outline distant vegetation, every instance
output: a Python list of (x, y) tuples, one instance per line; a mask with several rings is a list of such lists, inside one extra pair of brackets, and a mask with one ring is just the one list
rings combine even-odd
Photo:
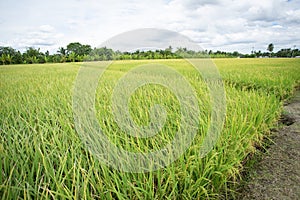
[(113, 50), (105, 47), (97, 48), (93, 48), (89, 45), (83, 45), (78, 42), (74, 42), (67, 45), (67, 47), (60, 47), (56, 54), (50, 54), (49, 51), (41, 52), (39, 48), (30, 47), (23, 53), (11, 47), (0, 47), (0, 60), (2, 65), (15, 64), (51, 63), (75, 62), (90, 61), (119, 60), (134, 60), (157, 59), (166, 59), (189, 58), (234, 58), (239, 57), (244, 58), (267, 57), (291, 57), (300, 56), (300, 52), (299, 49), (282, 49), (275, 53), (273, 52), (274, 46), (271, 42), (267, 48), (269, 52), (253, 51), (249, 54), (243, 54), (236, 51), (232, 52), (216, 51), (215, 52), (211, 50), (197, 51), (189, 50), (183, 47), (178, 48), (175, 50), (170, 46), (163, 50), (146, 50), (148, 51), (137, 50), (134, 52), (122, 52)]

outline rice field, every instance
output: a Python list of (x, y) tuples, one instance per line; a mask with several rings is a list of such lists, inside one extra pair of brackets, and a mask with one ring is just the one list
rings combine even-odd
[[(208, 89), (203, 79), (186, 60), (172, 60), (115, 61), (104, 72), (98, 83), (95, 98), (96, 115), (99, 125), (111, 142), (117, 147), (132, 152), (147, 152), (156, 151), (171, 142), (180, 127), (180, 103), (173, 93), (161, 85), (145, 85), (135, 90), (128, 101), (129, 112), (133, 121), (140, 126), (147, 126), (151, 118), (150, 106), (158, 104), (164, 106), (167, 114), (163, 125), (156, 136), (149, 138), (135, 138), (118, 126), (113, 113), (112, 96), (118, 80), (132, 69), (140, 65), (153, 63), (167, 65), (184, 76), (194, 89), (199, 107), (197, 133), (188, 149), (176, 160), (166, 167), (153, 171), (137, 173), (119, 171), (102, 163), (86, 146), (76, 130), (73, 109), (73, 100), (74, 84), (82, 63), (46, 64), (0, 66), (0, 164), (1, 168), (0, 179), (0, 196), (4, 199), (222, 199), (231, 197), (234, 193), (231, 186), (240, 179), (244, 161), (249, 154), (255, 153), (257, 147), (263, 146), (263, 139), (270, 135), (270, 129), (276, 126), (282, 110), (283, 102), (290, 98), (295, 90), (300, 84), (300, 59), (214, 59), (223, 80), (226, 97), (226, 116), (221, 133), (212, 150), (203, 157), (199, 156), (203, 140), (211, 124), (211, 107)], [(95, 67), (100, 66), (101, 62), (87, 64)]]

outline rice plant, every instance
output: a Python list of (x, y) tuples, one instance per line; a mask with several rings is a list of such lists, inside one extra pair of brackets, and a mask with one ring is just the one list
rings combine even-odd
[(247, 155), (255, 152), (257, 146), (261, 146), (263, 138), (268, 136), (270, 128), (275, 126), (281, 112), (283, 100), (291, 96), (295, 87), (300, 85), (299, 61), (295, 59), (225, 59), (214, 61), (218, 67), (225, 83), (227, 109), (225, 122), (221, 135), (213, 149), (204, 157), (199, 157), (199, 151), (206, 133), (211, 123), (210, 114), (209, 96), (206, 85), (189, 63), (183, 60), (116, 61), (107, 69), (99, 82), (95, 99), (98, 122), (112, 143), (121, 148), (134, 152), (147, 152), (157, 150), (171, 141), (175, 133), (180, 127), (180, 105), (173, 93), (160, 85), (146, 85), (136, 90), (129, 100), (130, 115), (136, 124), (147, 125), (150, 119), (149, 108), (156, 103), (166, 107), (167, 115), (164, 126), (155, 137), (138, 139), (130, 136), (120, 129), (112, 114), (111, 99), (115, 85), (120, 78), (135, 66), (154, 62), (169, 65), (182, 74), (195, 89), (200, 110), (198, 132), (192, 144), (182, 156), (170, 165), (159, 170), (145, 173), (135, 173), (121, 172), (104, 165), (85, 147), (75, 128), (72, 107), (72, 98), (75, 80), (81, 63), (0, 66), (0, 148), (0, 192), (2, 199), (214, 199), (223, 198), (231, 192), (229, 185), (239, 180), (243, 162)]

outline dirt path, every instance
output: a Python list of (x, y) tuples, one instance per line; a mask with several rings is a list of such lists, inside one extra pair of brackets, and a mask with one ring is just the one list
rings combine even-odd
[(258, 163), (255, 164), (254, 169), (250, 171), (249, 179), (241, 192), (241, 196), (237, 199), (273, 199), (286, 200), (291, 199), (296, 200), (300, 200), (300, 92), (299, 90), (289, 104), (284, 107), (285, 113), (285, 120), (282, 121), (286, 125), (277, 132), (274, 139), (275, 144), (271, 145), (267, 152)]

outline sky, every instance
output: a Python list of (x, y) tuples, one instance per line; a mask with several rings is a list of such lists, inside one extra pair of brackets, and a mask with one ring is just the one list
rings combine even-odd
[(22, 51), (29, 47), (40, 48), (42, 52), (48, 50), (54, 54), (59, 47), (64, 47), (71, 42), (79, 42), (83, 44), (89, 44), (93, 47), (100, 47), (102, 43), (119, 34), (137, 29), (148, 28), (165, 29), (177, 32), (188, 37), (203, 48), (208, 50), (237, 51), (244, 53), (249, 53), (253, 50), (265, 51), (269, 43), (273, 43), (275, 47), (274, 52), (284, 48), (300, 48), (300, 0), (181, 0), (79, 0), (53, 0), (49, 1), (33, 0), (0, 0), (1, 13), (0, 18), (0, 46), (9, 46)]

